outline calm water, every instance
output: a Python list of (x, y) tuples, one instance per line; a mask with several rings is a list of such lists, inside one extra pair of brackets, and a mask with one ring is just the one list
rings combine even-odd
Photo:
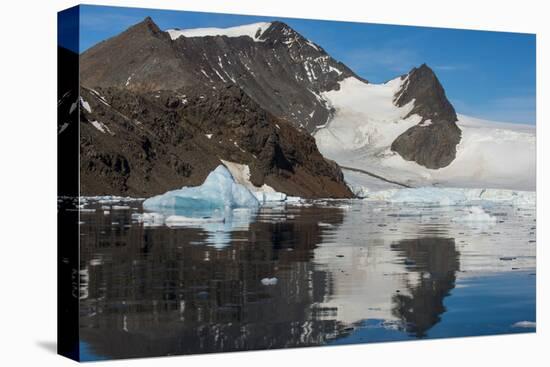
[(81, 296), (80, 319), (82, 359), (88, 360), (234, 351), (509, 333), (533, 332), (535, 319), (535, 209), (488, 205), (484, 209), (499, 220), (494, 224), (459, 223), (452, 220), (465, 212), (463, 207), (407, 207), (350, 200), (317, 202), (308, 205), (262, 208), (257, 214), (238, 210), (226, 223), (211, 223), (200, 226), (171, 228), (158, 223), (138, 223), (135, 218), (142, 210), (140, 201), (119, 204), (90, 202), (81, 214)]

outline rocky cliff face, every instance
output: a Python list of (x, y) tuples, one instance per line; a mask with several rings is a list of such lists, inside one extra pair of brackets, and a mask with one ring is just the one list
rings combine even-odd
[(313, 138), (305, 132), (299, 131), (289, 122), (275, 117), (261, 108), (236, 85), (219, 85), (214, 89), (207, 87), (180, 88), (174, 91), (141, 92), (116, 88), (81, 89), (81, 190), (83, 195), (118, 194), (136, 196), (149, 196), (187, 185), (192, 186), (201, 184), (209, 173), (224, 160), (249, 165), (251, 182), (257, 186), (268, 185), (279, 191), (294, 195), (311, 198), (320, 197), (350, 197), (351, 193), (345, 184), (340, 170), (336, 164), (323, 158), (317, 149)]
[[(264, 183), (288, 194), (309, 197), (351, 197), (338, 166), (320, 155), (311, 134), (332, 119), (335, 111), (322, 92), (339, 90), (341, 81), (353, 77), (367, 83), (343, 64), (335, 60), (320, 47), (281, 22), (261, 23), (222, 31), (173, 30), (161, 31), (149, 17), (119, 35), (96, 45), (80, 55), (80, 78), (83, 97), (91, 109), (81, 108), (82, 185), (84, 194), (114, 193), (146, 196), (187, 185), (197, 185), (223, 160), (249, 165), (253, 184), (260, 186)], [(414, 107), (409, 113), (421, 115), (422, 121), (396, 138), (390, 148), (403, 157), (430, 168), (444, 167), (454, 159), (460, 136), (455, 113), (434, 73), (424, 65), (406, 75), (403, 87), (395, 96), (393, 103), (400, 107), (414, 100)]]
[(408, 115), (418, 114), (421, 118), (420, 123), (410, 128), (395, 139), (391, 146), (392, 150), (400, 154), (404, 159), (416, 162), (428, 168), (436, 169), (449, 165), (454, 159), (456, 155), (456, 148), (461, 138), (461, 132), (456, 124), (457, 118), (455, 110), (446, 97), (445, 92), (435, 74), (427, 65), (424, 64), (418, 68), (414, 68), (410, 73), (403, 77), (405, 81), (402, 88), (395, 96), (394, 103), (399, 106), (403, 106), (414, 100), (414, 106)]
[(90, 87), (115, 87), (138, 91), (172, 90), (193, 85), (203, 85), (214, 86), (219, 83), (232, 83), (237, 85), (261, 106), (273, 115), (290, 121), (297, 127), (311, 132), (318, 126), (326, 123), (333, 113), (319, 94), (338, 87), (338, 82), (350, 76), (356, 76), (348, 67), (329, 56), (321, 47), (306, 39), (282, 22), (261, 23), (253, 36), (231, 36), (224, 35), (198, 36), (177, 30), (161, 31), (149, 17), (115, 37), (98, 44), (81, 55), (81, 84)]

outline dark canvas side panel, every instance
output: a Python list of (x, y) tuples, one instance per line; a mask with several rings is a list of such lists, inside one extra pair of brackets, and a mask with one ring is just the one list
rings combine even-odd
[(57, 122), (58, 142), (57, 152), (58, 180), (58, 289), (57, 293), (58, 309), (58, 353), (74, 360), (79, 360), (79, 333), (78, 329), (79, 291), (79, 268), (78, 264), (79, 252), (79, 215), (78, 208), (79, 186), (79, 66), (79, 7), (74, 7), (58, 13), (58, 96), (58, 118)]

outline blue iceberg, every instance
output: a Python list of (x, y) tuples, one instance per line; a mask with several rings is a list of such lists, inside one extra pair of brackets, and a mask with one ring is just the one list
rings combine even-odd
[(236, 182), (227, 168), (220, 164), (216, 169), (209, 174), (202, 185), (194, 187), (184, 187), (180, 189), (169, 191), (161, 195), (155, 196), (148, 199), (143, 202), (143, 209), (150, 211), (154, 211), (179, 215), (183, 214), (188, 217), (201, 217), (224, 216), (225, 211), (237, 208), (242, 208), (257, 209), (260, 205), (259, 201), (253, 193), (244, 186)]

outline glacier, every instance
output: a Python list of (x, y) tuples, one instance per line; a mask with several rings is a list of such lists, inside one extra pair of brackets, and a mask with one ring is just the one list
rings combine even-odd
[(444, 206), (467, 205), (483, 202), (488, 203), (494, 203), (507, 204), (522, 207), (534, 207), (536, 203), (536, 193), (532, 191), (521, 191), (501, 189), (488, 189), (452, 188), (430, 187), (420, 187), (418, 188), (390, 189), (373, 192), (366, 192), (363, 200), (368, 201), (380, 201), (397, 204), (427, 204)]
[[(436, 185), (447, 187), (463, 187), (468, 188), (485, 187), (504, 189), (534, 191), (536, 187), (536, 126), (489, 121), (459, 114), (457, 124), (462, 132), (462, 138), (457, 147), (456, 157), (449, 166), (438, 169), (430, 169), (411, 161), (407, 161), (391, 149), (391, 143), (401, 134), (421, 121), (421, 117), (417, 115), (408, 115), (414, 105), (414, 100), (400, 108), (394, 104), (395, 95), (403, 86), (406, 80), (399, 77), (382, 84), (364, 83), (353, 76), (340, 82), (340, 88), (323, 93), (322, 97), (335, 111), (334, 117), (323, 126), (319, 127), (313, 134), (320, 152), (326, 157), (335, 161), (342, 166), (363, 170), (414, 187)], [(370, 185), (387, 185), (383, 183), (373, 183), (373, 179), (365, 175), (351, 174), (344, 170), (345, 176), (351, 176), (355, 192), (363, 196), (366, 187), (372, 192)]]
[(452, 218), (452, 221), (466, 224), (471, 223), (478, 223), (480, 222), (490, 224), (494, 224), (497, 222), (497, 218), (495, 216), (491, 215), (485, 211), (482, 207), (478, 206), (472, 206), (467, 209), (467, 214), (463, 215), (464, 216), (459, 216)]

